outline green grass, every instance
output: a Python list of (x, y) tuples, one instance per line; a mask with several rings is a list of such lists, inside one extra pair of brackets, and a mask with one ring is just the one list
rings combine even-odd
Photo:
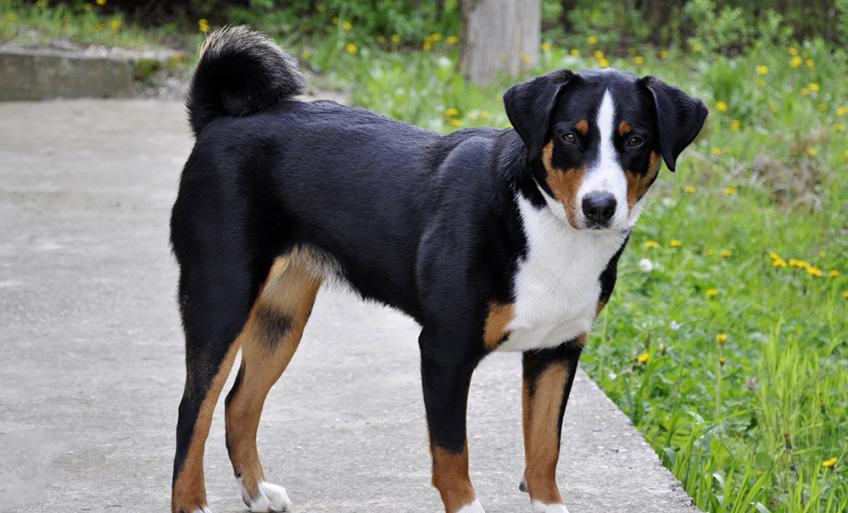
[[(583, 366), (638, 427), (701, 508), (710, 512), (834, 513), (848, 511), (848, 203), (848, 56), (820, 42), (755, 44), (736, 58), (711, 53), (692, 39), (687, 50), (637, 47), (616, 55), (571, 34), (567, 41), (582, 43), (568, 50), (545, 42), (537, 73), (563, 67), (577, 70), (607, 64), (642, 75), (654, 74), (705, 100), (712, 113), (702, 136), (679, 160), (677, 173), (662, 172), (620, 265), (620, 278), (615, 294), (597, 322)], [(292, 34), (287, 43), (304, 67), (321, 74), (322, 83), (346, 88), (354, 103), (440, 132), (472, 126), (508, 126), (500, 98), (510, 79), (485, 88), (469, 84), (458, 74), (456, 32), (380, 38), (325, 12), (327, 28), (319, 38)], [(140, 46), (162, 35), (123, 25), (114, 33), (100, 14), (34, 6), (14, 10), (9, 0), (0, 0), (0, 38), (21, 38), (36, 22), (43, 37), (66, 33), (77, 40)], [(185, 37), (194, 44), (196, 31)]]

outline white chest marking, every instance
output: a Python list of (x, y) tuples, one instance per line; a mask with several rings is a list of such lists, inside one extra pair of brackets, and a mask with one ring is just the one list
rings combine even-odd
[(515, 298), (514, 317), (506, 328), (510, 334), (498, 350), (519, 351), (556, 346), (590, 330), (594, 319), (600, 291), (599, 277), (611, 258), (620, 247), (624, 239), (623, 233), (606, 231), (576, 230), (565, 221), (564, 207), (550, 197), (547, 207), (538, 209), (519, 195), (518, 202), (527, 241), (527, 256), (519, 262), (514, 284)]

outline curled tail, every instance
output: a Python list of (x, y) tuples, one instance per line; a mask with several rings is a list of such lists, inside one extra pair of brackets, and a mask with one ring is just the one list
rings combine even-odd
[(190, 123), (195, 134), (199, 134), (208, 123), (221, 116), (244, 116), (266, 109), (304, 91), (305, 81), (294, 60), (269, 38), (242, 26), (223, 28), (215, 31), (207, 38), (201, 50), (201, 55), (191, 83), (186, 102)]

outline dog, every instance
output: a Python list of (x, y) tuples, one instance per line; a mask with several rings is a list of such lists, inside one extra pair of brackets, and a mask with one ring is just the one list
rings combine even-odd
[(432, 483), (440, 494), (446, 513), (483, 513), (468, 473), (465, 406), (474, 367), (492, 351), (523, 351), (523, 410), (525, 470), (521, 486), (529, 495), (532, 512), (567, 513), (556, 483), (562, 421), (580, 355), (593, 322), (614, 291), (617, 263), (663, 161), (674, 172), (677, 157), (699, 134), (708, 113), (702, 102), (657, 79), (613, 70), (550, 73), (509, 88), (502, 98), (512, 129), (471, 128), (441, 135), (367, 111), (326, 101), (302, 102), (294, 98), (304, 90), (304, 79), (293, 60), (271, 40), (244, 27), (222, 29), (207, 37), (188, 95), (187, 110), (197, 140), (183, 170), (171, 220), (171, 244), (180, 269), (178, 298), (186, 340), (186, 382), (179, 410), (172, 488), (173, 513), (208, 513), (203, 471), (203, 455), (212, 413), (239, 349), (242, 357), (235, 383), (226, 398), (226, 444), (245, 504), (254, 512), (292, 510), (285, 488), (267, 481), (257, 452), (256, 433), (264, 399), (293, 356), (322, 283), (343, 282), (363, 297), (403, 311), (420, 324), (421, 374), (432, 461)]

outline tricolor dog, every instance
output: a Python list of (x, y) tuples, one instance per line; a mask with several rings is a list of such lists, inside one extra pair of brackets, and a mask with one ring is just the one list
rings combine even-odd
[(524, 489), (528, 492), (533, 512), (566, 513), (555, 479), (562, 418), (586, 335), (614, 288), (617, 263), (662, 163), (674, 171), (676, 158), (699, 133), (708, 114), (704, 104), (662, 81), (614, 70), (549, 73), (508, 89), (503, 101), (513, 129), (466, 128), (444, 136), (364, 110), (326, 102), (296, 101), (305, 81), (292, 60), (269, 39), (243, 28), (228, 28), (209, 36), (192, 83), (186, 107), (197, 140), (183, 171), (171, 222), (173, 250), (180, 267), (179, 299), (186, 340), (186, 383), (179, 412), (171, 510), (185, 513), (208, 512), (202, 459), (213, 410), (239, 349), (243, 359), (234, 385), (226, 397), (226, 444), (245, 504), (254, 512), (291, 510), (285, 489), (268, 481), (257, 453), (256, 434), (264, 399), (295, 353), (316, 296), (323, 282), (342, 282), (364, 297), (402, 310), (420, 324), (421, 371), (432, 461), (432, 481), (449, 513), (483, 513), (468, 472), (465, 407), (474, 366), (492, 351), (523, 351)]

